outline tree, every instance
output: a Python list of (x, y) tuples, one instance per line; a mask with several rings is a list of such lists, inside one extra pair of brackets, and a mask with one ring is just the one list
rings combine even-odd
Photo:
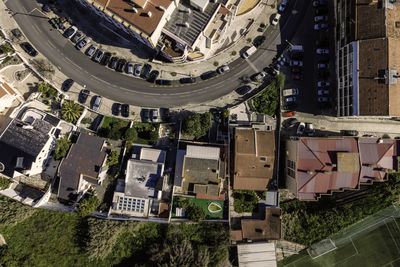
[(195, 222), (199, 222), (203, 221), (206, 217), (206, 215), (204, 211), (199, 207), (192, 203), (188, 204), (185, 209), (187, 214), (188, 219)]
[(100, 204), (100, 202), (96, 196), (89, 196), (81, 201), (79, 204), (78, 213), (81, 217), (85, 217), (96, 210)]
[(256, 112), (266, 114), (271, 116), (275, 115), (278, 109), (279, 100), (279, 96), (280, 92), (284, 85), (285, 77), (280, 73), (259, 95), (251, 100), (251, 109)]
[(138, 134), (135, 128), (130, 128), (126, 130), (124, 136), (125, 141), (130, 142), (128, 143), (132, 143), (137, 139), (138, 135)]
[(201, 137), (206, 135), (208, 131), (211, 126), (211, 116), (209, 112), (202, 114), (195, 113), (190, 115), (183, 121), (182, 128), (183, 133), (187, 135), (192, 136), (196, 139), (198, 139)]
[(57, 91), (50, 85), (47, 83), (43, 82), (38, 85), (38, 91), (46, 98), (53, 98), (57, 96)]
[(56, 145), (54, 157), (57, 160), (59, 160), (65, 157), (67, 154), (71, 145), (71, 141), (66, 137), (60, 139), (58, 139), (56, 143)]
[(118, 164), (119, 162), (119, 153), (116, 151), (115, 150), (111, 151), (111, 152), (107, 158), (107, 165), (109, 166), (113, 166)]
[(253, 191), (249, 191), (241, 190), (239, 191), (234, 191), (233, 195), (234, 201), (234, 210), (239, 213), (248, 212), (253, 212), (256, 207), (257, 207), (258, 203), (258, 199), (256, 193)]
[(62, 118), (66, 121), (74, 124), (77, 122), (82, 113), (83, 109), (84, 108), (80, 105), (72, 101), (68, 100), (66, 100), (65, 102), (64, 100), (61, 110)]

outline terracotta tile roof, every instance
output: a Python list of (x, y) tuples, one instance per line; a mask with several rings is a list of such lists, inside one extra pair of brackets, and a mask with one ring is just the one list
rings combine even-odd
[(233, 188), (235, 189), (250, 190), (265, 190), (270, 179), (272, 179), (274, 170), (275, 150), (275, 133), (272, 131), (262, 131), (250, 128), (235, 128), (235, 164)]
[(3, 82), (4, 83), (0, 83), (0, 98), (3, 97), (3, 96), (8, 94), (9, 95), (15, 95), (14, 91), (11, 88), (8, 84)]
[(241, 219), (241, 230), (235, 230), (231, 231), (231, 239), (236, 241), (247, 240), (257, 241), (264, 240), (277, 240), (281, 238), (281, 209), (277, 208), (265, 208), (265, 214), (263, 219)]
[[(149, 36), (153, 33), (159, 24), (165, 12), (163, 9), (167, 9), (174, 2), (170, 0), (135, 0), (133, 4), (128, 1), (122, 0), (91, 0), (96, 2), (104, 8), (122, 19), (129, 24), (130, 24)], [(136, 13), (132, 11), (134, 6), (138, 12)]]

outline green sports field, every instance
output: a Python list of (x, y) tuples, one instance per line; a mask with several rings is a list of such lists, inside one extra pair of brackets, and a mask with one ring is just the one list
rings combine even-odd
[(279, 263), (279, 266), (296, 267), (331, 266), (350, 267), (365, 266), (378, 267), (382, 266), (387, 267), (393, 267), (400, 266), (400, 218), (389, 217), (373, 225), (368, 226), (344, 237), (342, 236), (336, 240), (332, 238), (337, 247), (337, 249), (312, 259), (306, 251), (298, 255), (290, 257)]

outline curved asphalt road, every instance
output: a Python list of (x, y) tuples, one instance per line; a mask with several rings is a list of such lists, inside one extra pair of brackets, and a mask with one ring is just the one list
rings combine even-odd
[[(151, 107), (174, 107), (192, 104), (198, 104), (217, 99), (231, 92), (241, 85), (240, 78), (244, 75), (251, 75), (256, 72), (254, 68), (261, 70), (270, 64), (276, 52), (271, 50), (281, 43), (279, 27), (268, 27), (265, 33), (266, 41), (250, 59), (251, 64), (242, 59), (238, 59), (230, 64), (230, 72), (205, 81), (200, 81), (194, 84), (171, 87), (155, 87), (143, 80), (119, 74), (92, 61), (81, 52), (75, 49), (71, 42), (62, 36), (58, 31), (52, 30), (47, 18), (43, 18), (43, 14), (34, 8), (40, 9), (36, 2), (31, 0), (8, 0), (5, 5), (17, 14), (14, 17), (27, 38), (35, 47), (39, 51), (55, 65), (66, 75), (80, 84), (85, 85), (93, 92), (116, 101), (138, 106)], [(308, 6), (303, 0), (297, 1), (292, 1), (286, 12), (287, 16), (283, 16), (281, 29), (285, 32), (286, 39), (290, 40), (301, 23)], [(289, 14), (292, 9), (297, 9), (296, 15)]]

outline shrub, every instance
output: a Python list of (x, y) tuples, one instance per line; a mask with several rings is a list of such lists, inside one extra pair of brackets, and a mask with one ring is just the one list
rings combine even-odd
[(63, 103), (61, 110), (61, 113), (62, 117), (64, 120), (73, 124), (77, 124), (76, 123), (80, 117), (83, 111), (83, 107), (80, 105), (74, 102), (69, 100), (65, 100)]
[(208, 132), (208, 131), (211, 126), (211, 116), (209, 112), (202, 114), (195, 113), (190, 115), (183, 121), (182, 128), (183, 133), (187, 135), (192, 136), (196, 139), (198, 139), (203, 136), (205, 136)]
[(254, 111), (272, 116), (275, 115), (278, 109), (279, 101), (279, 94), (281, 89), (284, 85), (284, 75), (278, 75), (261, 93), (251, 100), (251, 109)]
[(71, 141), (66, 137), (60, 139), (58, 139), (56, 143), (56, 145), (54, 157), (57, 160), (59, 160), (65, 157), (67, 154), (71, 145)]
[(7, 189), (12, 182), (8, 179), (0, 176), (0, 190), (2, 190)]
[(126, 141), (131, 143), (133, 142), (137, 139), (138, 135), (137, 130), (134, 128), (130, 128), (128, 129), (127, 129), (124, 135), (125, 142)]
[(234, 201), (234, 210), (239, 213), (248, 212), (252, 212), (257, 208), (258, 202), (257, 194), (253, 191), (246, 191), (242, 190), (244, 191), (234, 191), (233, 195)]
[(90, 196), (82, 200), (81, 201), (79, 204), (78, 213), (81, 217), (85, 217), (87, 216), (96, 210), (100, 204), (100, 203), (97, 197), (95, 196)]

